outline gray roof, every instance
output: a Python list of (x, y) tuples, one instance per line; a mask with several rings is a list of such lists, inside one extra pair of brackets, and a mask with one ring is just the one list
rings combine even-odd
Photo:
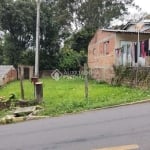
[(15, 68), (14, 69), (13, 65), (0, 65), (0, 77), (4, 77), (6, 73), (12, 69), (14, 70)]
[[(137, 34), (138, 32), (139, 31), (132, 31), (124, 30), (120, 30), (106, 29), (100, 29), (103, 31), (110, 32), (123, 33), (133, 33)], [(144, 32), (139, 32), (141, 34), (150, 34), (150, 32), (146, 32), (142, 31)]]
[(129, 26), (134, 25), (137, 23), (135, 22), (129, 22), (121, 29), (126, 30)]

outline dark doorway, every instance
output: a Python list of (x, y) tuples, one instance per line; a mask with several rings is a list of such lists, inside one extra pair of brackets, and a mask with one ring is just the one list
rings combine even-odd
[(24, 79), (29, 79), (30, 78), (29, 73), (29, 68), (26, 68), (25, 66), (24, 71)]

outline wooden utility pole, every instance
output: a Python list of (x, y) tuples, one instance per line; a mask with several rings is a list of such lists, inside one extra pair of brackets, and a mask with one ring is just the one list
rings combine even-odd
[(85, 83), (85, 98), (88, 99), (88, 67), (86, 63), (84, 65), (84, 69)]
[(40, 0), (36, 0), (37, 6), (37, 12), (36, 27), (36, 43), (35, 58), (35, 73), (34, 73), (36, 77), (39, 77), (39, 49), (40, 41), (39, 43), (40, 39)]

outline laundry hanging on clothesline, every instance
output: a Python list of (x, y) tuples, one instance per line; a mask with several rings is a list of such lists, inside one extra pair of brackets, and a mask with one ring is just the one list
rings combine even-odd
[(124, 65), (135, 66), (135, 65), (137, 62), (137, 61), (142, 65), (146, 64), (145, 63), (145, 60), (146, 56), (150, 56), (150, 39), (146, 40), (140, 41), (139, 46), (139, 51), (138, 48), (138, 42), (121, 41), (121, 47), (116, 49), (115, 48), (116, 60), (118, 62), (115, 62), (119, 65)]

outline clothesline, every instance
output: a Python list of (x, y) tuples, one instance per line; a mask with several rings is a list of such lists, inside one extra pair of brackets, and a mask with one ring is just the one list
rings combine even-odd
[(139, 51), (138, 48), (138, 42), (134, 42), (122, 41), (121, 43), (121, 47), (116, 49), (115, 49), (117, 61), (118, 64), (124, 65), (128, 64), (132, 66), (136, 64), (134, 63), (137, 63), (137, 61), (143, 64), (142, 65), (146, 64), (145, 63), (145, 60), (146, 56), (150, 56), (150, 39), (149, 39), (147, 40), (140, 41), (139, 46)]

